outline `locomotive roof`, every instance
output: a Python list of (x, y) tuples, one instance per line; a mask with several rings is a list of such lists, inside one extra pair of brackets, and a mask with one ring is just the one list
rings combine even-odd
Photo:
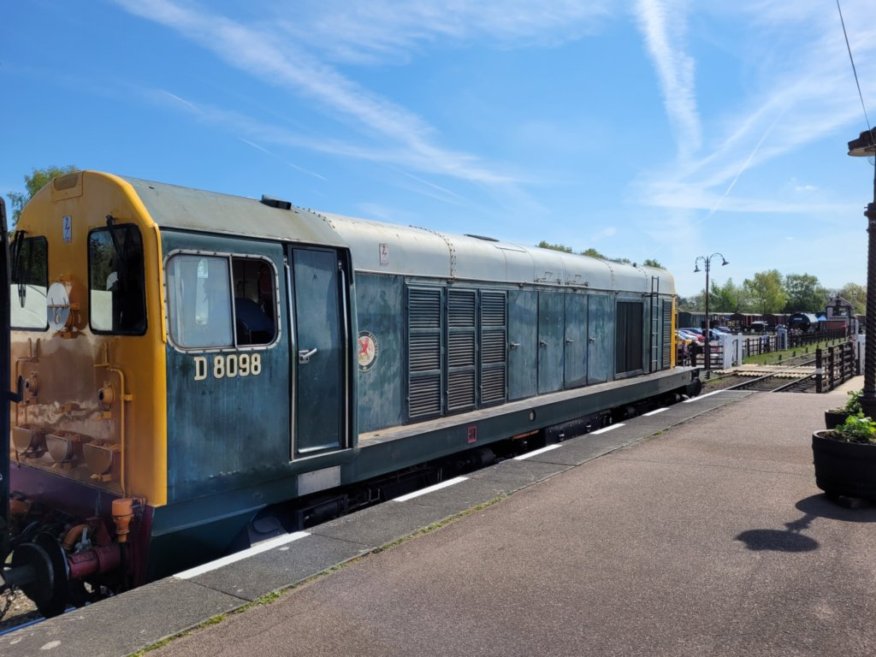
[(325, 222), (309, 212), (293, 207), (291, 211), (269, 206), (254, 199), (188, 188), (132, 178), (122, 178), (132, 186), (155, 222), (161, 227), (285, 240), (332, 246), (345, 246), (342, 240)]
[(124, 177), (135, 190), (156, 223), (163, 227), (295, 241), (332, 246), (350, 246), (356, 270), (456, 280), (495, 281), (513, 284), (535, 283), (637, 293), (651, 292), (651, 276), (660, 277), (660, 293), (674, 294), (674, 279), (668, 271), (611, 262), (601, 259), (518, 245), (482, 237), (450, 234), (429, 229), (383, 223), (293, 207), (289, 210), (274, 208), (252, 199)]
[(646, 293), (651, 292), (651, 276), (660, 277), (660, 293), (675, 294), (674, 279), (667, 270), (622, 264), (596, 258), (534, 247), (528, 247), (479, 236), (449, 234), (430, 229), (395, 225), (324, 213), (330, 224), (353, 249), (357, 270), (462, 280), (489, 280), (514, 284), (529, 283), (583, 287), (594, 289)]

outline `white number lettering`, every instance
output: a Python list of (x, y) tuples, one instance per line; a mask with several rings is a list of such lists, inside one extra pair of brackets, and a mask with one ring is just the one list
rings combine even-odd
[[(213, 357), (212, 374), (215, 379), (255, 376), (262, 374), (261, 355), (257, 353), (248, 354), (243, 352), (242, 354), (217, 355)], [(201, 356), (194, 356), (194, 381), (202, 381), (208, 378), (208, 358)]]
[(197, 381), (205, 380), (207, 377), (207, 359), (204, 357), (198, 356), (194, 357), (195, 371), (194, 380)]

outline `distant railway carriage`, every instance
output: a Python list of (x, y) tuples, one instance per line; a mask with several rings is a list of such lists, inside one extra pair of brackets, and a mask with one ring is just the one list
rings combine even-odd
[(608, 412), (660, 395), (699, 391), (695, 370), (675, 367), (674, 282), (668, 272), (498, 242), (317, 213), (265, 198), (263, 202), (92, 172), (80, 172), (55, 179), (26, 205), (13, 238), (10, 380), (22, 393), (11, 420), (12, 502), (7, 514), (13, 566), (5, 580), (21, 585), (47, 615), (59, 613), (67, 603), (80, 604), (101, 586), (116, 591), (204, 561), (274, 532), (298, 527), (315, 509), (348, 507), (351, 486), (515, 436), (534, 435), (577, 418), (605, 421)]

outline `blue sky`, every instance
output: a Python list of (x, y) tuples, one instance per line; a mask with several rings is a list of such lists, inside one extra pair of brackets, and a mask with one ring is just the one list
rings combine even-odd
[[(30, 0), (5, 4), (0, 13), (0, 71), (6, 96), (0, 108), (0, 192), (23, 189), (23, 176), (37, 166), (69, 165), (252, 197), (269, 194), (305, 207), (458, 233), (483, 234), (529, 245), (544, 240), (638, 261), (655, 257), (675, 274), (679, 294), (694, 295), (704, 287), (703, 274), (693, 274), (695, 257), (721, 251), (731, 265), (713, 268), (712, 280), (741, 282), (761, 270), (814, 274), (829, 288), (866, 280), (866, 205), (873, 197), (873, 161), (846, 156), (846, 143), (867, 128), (834, 1), (737, 0), (732, 3), (697, 3), (678, 0), (497, 0), (493, 2), (458, 0), (251, 0), (247, 2), (171, 0)], [(841, 1), (870, 120), (876, 122), (876, 35), (871, 0)]]

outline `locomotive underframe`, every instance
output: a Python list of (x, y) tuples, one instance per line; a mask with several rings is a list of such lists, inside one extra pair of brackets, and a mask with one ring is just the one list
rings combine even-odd
[[(540, 431), (571, 420), (623, 408), (673, 392), (688, 393), (691, 381), (697, 381), (698, 369), (677, 368), (632, 379), (611, 382), (552, 394), (468, 413), (361, 435), (357, 449), (320, 457), (317, 470), (338, 470), (339, 486), (348, 486), (474, 448), (493, 444), (520, 434)], [(149, 579), (166, 575), (223, 555), (235, 541), (247, 535), (247, 525), (266, 506), (290, 501), (290, 491), (295, 485), (295, 479), (285, 478), (204, 498), (169, 505), (154, 510)]]

